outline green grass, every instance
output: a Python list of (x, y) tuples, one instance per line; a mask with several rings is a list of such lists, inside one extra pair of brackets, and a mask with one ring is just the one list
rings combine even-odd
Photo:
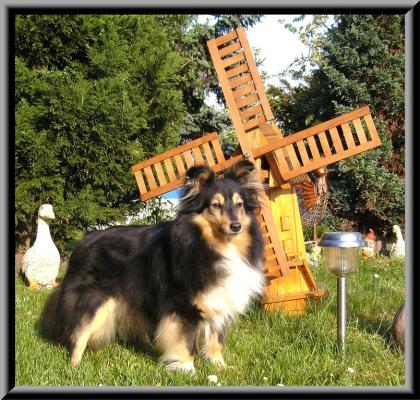
[(397, 386), (405, 384), (405, 356), (392, 344), (390, 328), (396, 311), (404, 299), (404, 265), (400, 260), (378, 259), (373, 261), (362, 261), (358, 271), (348, 278), (348, 311), (347, 352), (345, 358), (337, 355), (336, 336), (336, 279), (321, 266), (313, 269), (316, 278), (331, 292), (318, 305), (311, 307), (305, 315), (300, 317), (288, 317), (278, 312), (268, 314), (255, 307), (235, 322), (229, 331), (226, 344), (225, 358), (229, 368), (220, 370), (198, 357), (195, 362), (197, 371), (195, 375), (167, 372), (156, 360), (156, 354), (144, 353), (131, 344), (113, 343), (99, 350), (86, 352), (79, 367), (75, 369), (70, 366), (68, 352), (64, 349), (44, 342), (39, 336), (37, 329), (37, 320), (50, 291), (32, 291), (25, 286), (20, 278), (16, 278), (16, 386), (136, 386), (215, 385), (208, 382), (208, 374), (216, 375), (223, 386), (274, 386), (281, 384), (288, 386)]

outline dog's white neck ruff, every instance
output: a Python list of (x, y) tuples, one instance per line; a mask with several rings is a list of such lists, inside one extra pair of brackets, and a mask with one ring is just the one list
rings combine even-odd
[(201, 295), (200, 303), (204, 306), (204, 310), (206, 318), (210, 324), (217, 330), (223, 327), (226, 323), (237, 315), (245, 312), (252, 299), (261, 294), (262, 294), (264, 286), (264, 276), (262, 270), (258, 270), (252, 267), (240, 257), (234, 245), (230, 244), (223, 253), (223, 259), (218, 263), (217, 267), (226, 273), (226, 277), (214, 287), (212, 287)]

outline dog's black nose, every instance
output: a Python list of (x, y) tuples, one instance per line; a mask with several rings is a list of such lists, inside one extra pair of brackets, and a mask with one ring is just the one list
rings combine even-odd
[(239, 232), (241, 229), (241, 223), (237, 221), (236, 222), (232, 222), (230, 225), (230, 229), (234, 232)]

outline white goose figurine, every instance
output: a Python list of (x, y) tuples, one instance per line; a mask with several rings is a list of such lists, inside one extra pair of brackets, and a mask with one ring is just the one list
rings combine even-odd
[(49, 227), (49, 221), (55, 218), (53, 207), (49, 204), (44, 204), (39, 207), (37, 223), (37, 236), (33, 245), (25, 254), (22, 259), (22, 271), (28, 281), (30, 288), (49, 287), (56, 286), (56, 280), (60, 264), (60, 256), (58, 250), (51, 237)]
[(390, 256), (393, 257), (405, 257), (405, 242), (402, 235), (400, 227), (397, 225), (393, 225), (393, 232), (396, 237), (396, 242), (392, 243), (392, 245), (390, 251)]

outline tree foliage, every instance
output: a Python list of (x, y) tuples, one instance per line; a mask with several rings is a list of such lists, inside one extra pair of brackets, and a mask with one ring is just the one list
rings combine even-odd
[(16, 129), (15, 152), (16, 182), (16, 223), (17, 237), (22, 242), (31, 232), (37, 206), (44, 202), (51, 202), (57, 210), (58, 223), (53, 225), (57, 241), (70, 239), (78, 229), (97, 224), (104, 224), (122, 217), (129, 207), (129, 200), (137, 197), (135, 183), (129, 167), (143, 158), (178, 144), (181, 130), (186, 113), (182, 98), (182, 91), (178, 86), (186, 57), (176, 51), (159, 21), (151, 16), (19, 16), (16, 25), (16, 76), (15, 85)]
[[(271, 87), (268, 91), (275, 115), (286, 133), (291, 133), (364, 105), (369, 105), (383, 143), (381, 147), (363, 154), (341, 161), (330, 169), (329, 180), (331, 187), (330, 212), (348, 226), (365, 231), (371, 227), (381, 233), (389, 231), (394, 222), (404, 226), (404, 32), (402, 15), (335, 15), (333, 23), (327, 28), (326, 17), (316, 16), (308, 24), (293, 28), (305, 42), (313, 44), (311, 51), (307, 56), (296, 61), (291, 69), (292, 77), (303, 79), (297, 87), (289, 86), (283, 78), (279, 87)], [(304, 66), (308, 64), (314, 68), (308, 71)]]

